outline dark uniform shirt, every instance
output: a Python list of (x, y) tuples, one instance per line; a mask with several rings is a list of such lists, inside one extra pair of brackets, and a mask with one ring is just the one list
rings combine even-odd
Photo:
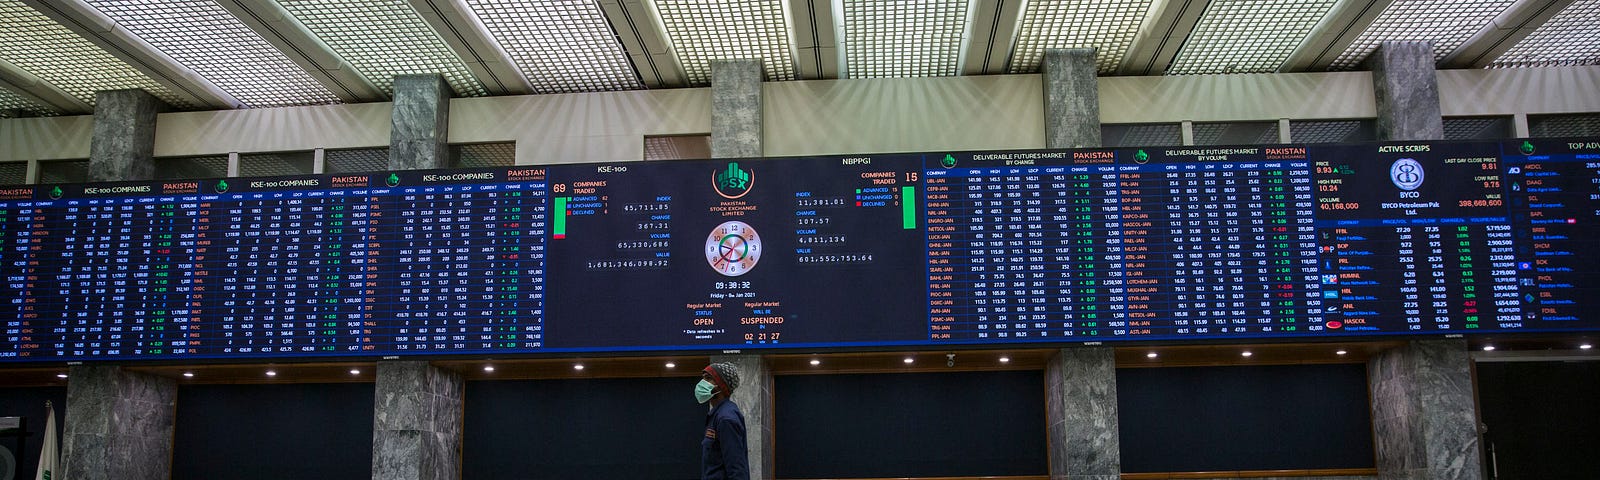
[(704, 437), (702, 441), (702, 480), (750, 480), (748, 463), (745, 422), (744, 418), (738, 406), (730, 400), (725, 400), (712, 409), (706, 416)]

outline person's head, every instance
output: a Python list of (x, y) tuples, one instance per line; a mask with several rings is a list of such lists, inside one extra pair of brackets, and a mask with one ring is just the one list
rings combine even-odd
[(697, 401), (704, 403), (713, 399), (719, 401), (727, 399), (738, 386), (740, 380), (738, 368), (734, 364), (728, 363), (714, 363), (702, 369), (701, 381), (696, 390)]

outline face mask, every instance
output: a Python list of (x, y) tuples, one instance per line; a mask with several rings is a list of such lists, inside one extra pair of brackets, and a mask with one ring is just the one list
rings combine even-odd
[(703, 379), (695, 386), (695, 397), (698, 403), (703, 404), (707, 403), (714, 395), (715, 385), (708, 381)]

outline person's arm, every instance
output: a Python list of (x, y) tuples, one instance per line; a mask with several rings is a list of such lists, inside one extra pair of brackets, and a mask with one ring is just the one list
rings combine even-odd
[(725, 470), (727, 480), (750, 480), (746, 439), (746, 430), (741, 420), (724, 418), (717, 421), (716, 428)]

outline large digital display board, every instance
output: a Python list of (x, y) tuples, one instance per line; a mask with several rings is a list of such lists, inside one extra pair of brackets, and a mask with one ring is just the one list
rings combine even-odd
[(955, 345), (1594, 330), (1600, 321), (1584, 313), (1599, 307), (1600, 140), (1581, 139), (1216, 147), (1165, 147), (546, 165), (488, 169), (0, 187), (1, 361), (49, 361), (539, 353)]

